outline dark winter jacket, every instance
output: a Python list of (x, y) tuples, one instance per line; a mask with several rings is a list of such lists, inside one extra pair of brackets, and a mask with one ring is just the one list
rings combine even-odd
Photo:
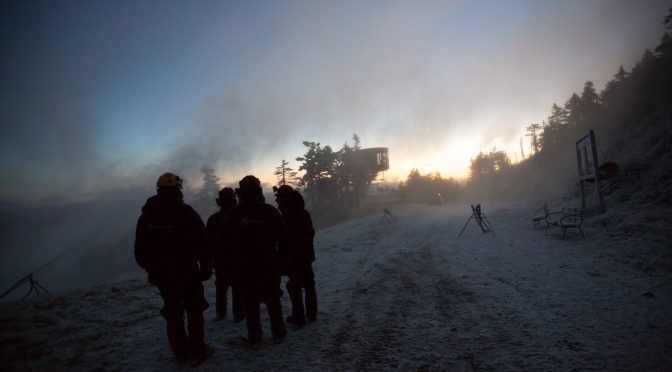
[(288, 233), (283, 220), (278, 210), (274, 207), (264, 202), (263, 195), (247, 195), (243, 193), (240, 196), (240, 204), (229, 211), (224, 217), (220, 226), (217, 244), (217, 249), (230, 257), (237, 274), (246, 276), (279, 271), (280, 261), (287, 260), (289, 255), (288, 244)]
[(290, 246), (292, 261), (292, 265), (303, 265), (315, 261), (315, 257), (313, 241), (315, 233), (310, 214), (305, 208), (305, 203), (303, 198), (300, 193), (293, 191), (285, 200), (278, 204), (288, 229), (290, 237)]
[(207, 222), (206, 227), (209, 243), (212, 250), (212, 256), (214, 260), (215, 269), (218, 276), (228, 274), (233, 271), (231, 260), (224, 255), (224, 253), (217, 249), (217, 240), (221, 223), (224, 217), (231, 209), (237, 205), (235, 198), (221, 200), (221, 210), (210, 216)]
[(148, 272), (148, 281), (152, 284), (162, 286), (182, 285), (195, 278), (201, 278), (205, 273), (212, 270), (212, 260), (207, 242), (206, 229), (199, 215), (188, 205), (182, 202), (180, 195), (171, 191), (160, 190), (157, 195), (149, 198), (142, 209), (142, 214), (138, 220), (136, 229), (135, 250), (136, 263)]

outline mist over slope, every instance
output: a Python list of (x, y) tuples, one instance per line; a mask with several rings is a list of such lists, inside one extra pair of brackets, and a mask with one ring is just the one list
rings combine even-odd
[[(48, 290), (57, 292), (73, 288), (87, 287), (139, 275), (142, 271), (138, 269), (133, 259), (133, 245), (135, 224), (145, 197), (140, 190), (131, 189), (102, 194), (93, 200), (76, 203), (47, 203), (35, 206), (13, 206), (0, 209), (0, 238), (3, 242), (0, 258), (3, 267), (0, 271), (0, 283), (3, 292), (24, 276), (33, 273), (36, 280)], [(21, 288), (17, 292), (22, 295), (27, 288)]]
[[(4, 291), (26, 275), (36, 271), (35, 279), (48, 289), (56, 292), (73, 288), (82, 288), (142, 275), (133, 258), (134, 229), (140, 209), (151, 190), (128, 189), (102, 194), (94, 200), (73, 204), (49, 204), (38, 206), (5, 205), (0, 210), (0, 237), (4, 243), (0, 256), (3, 268), (0, 272), (0, 289)], [(647, 236), (652, 243), (662, 249), (671, 249), (665, 243), (672, 240), (672, 215), (668, 212), (672, 199), (672, 110), (664, 109), (608, 131), (596, 131), (600, 162), (617, 162), (620, 170), (617, 176), (604, 182), (606, 213), (588, 218), (585, 223), (619, 234)], [(507, 173), (498, 176), (497, 182), (474, 189), (467, 189), (456, 204), (483, 203), (486, 211), (490, 203), (527, 203), (531, 209), (540, 207), (542, 202), (550, 202), (552, 209), (579, 205), (575, 147), (570, 143), (552, 156), (537, 156), (510, 168)], [(382, 198), (366, 202), (344, 214), (314, 210), (317, 227), (323, 227), (368, 214), (380, 214), (382, 209), (394, 205), (396, 198)], [(14, 298), (25, 293), (22, 288)], [(270, 193), (266, 201), (273, 203)], [(205, 222), (208, 216), (201, 216)]]

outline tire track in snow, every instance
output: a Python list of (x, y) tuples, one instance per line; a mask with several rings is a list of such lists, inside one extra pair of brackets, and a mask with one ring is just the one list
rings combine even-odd
[[(397, 241), (409, 241), (413, 245), (399, 248), (395, 251), (388, 250), (381, 254), (372, 254), (381, 247), (372, 247), (365, 260), (358, 261), (354, 271), (361, 273), (354, 283), (349, 302), (341, 305), (342, 321), (336, 327), (328, 347), (323, 349), (324, 357), (340, 368), (346, 366), (357, 369), (409, 369), (426, 368), (438, 362), (447, 366), (443, 336), (436, 336), (450, 333), (449, 322), (454, 312), (453, 307), (460, 303), (473, 301), (473, 293), (460, 287), (455, 279), (442, 273), (446, 270), (437, 266), (443, 264), (435, 259), (437, 242), (446, 237), (442, 221), (433, 220), (427, 221), (414, 221), (413, 236), (403, 236), (405, 231), (397, 229), (390, 235), (386, 235), (384, 240)], [(464, 361), (458, 361), (462, 367), (469, 367)], [(386, 246), (385, 241), (378, 245)]]

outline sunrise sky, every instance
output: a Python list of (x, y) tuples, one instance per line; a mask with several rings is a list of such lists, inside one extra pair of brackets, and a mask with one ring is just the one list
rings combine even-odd
[(498, 1), (3, 1), (0, 6), (0, 174), (3, 180), (0, 201), (37, 201), (52, 197), (75, 198), (111, 188), (153, 183), (163, 171), (174, 171), (197, 185), (203, 164), (215, 168), (224, 186), (252, 173), (268, 183), (274, 183), (273, 170), (285, 158), (295, 170), (299, 165), (294, 159), (305, 152), (304, 139), (339, 148), (357, 133), (364, 147), (389, 147), (391, 169), (384, 174), (387, 181), (403, 181), (413, 167), (424, 173), (439, 171), (443, 176), (466, 177), (470, 158), (494, 146), (506, 150), (511, 158), (520, 157), (519, 140), (530, 123), (542, 123), (554, 102), (561, 105), (590, 79), (600, 91), (621, 65), (629, 71), (647, 48), (654, 49), (664, 31), (662, 24), (671, 2), (654, 0)]

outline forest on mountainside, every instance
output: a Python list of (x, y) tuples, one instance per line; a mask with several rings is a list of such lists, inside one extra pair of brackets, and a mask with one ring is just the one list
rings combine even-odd
[[(664, 20), (666, 31), (654, 51), (646, 49), (636, 65), (628, 72), (621, 65), (602, 91), (598, 92), (592, 81), (586, 81), (580, 94), (575, 92), (562, 106), (552, 102), (549, 116), (541, 123), (532, 123), (526, 127), (532, 152), (519, 163), (512, 164), (509, 154), (495, 148), (488, 152), (481, 152), (471, 160), (469, 180), (462, 188), (455, 180), (442, 178), (438, 173), (422, 175), (415, 169), (410, 172), (406, 182), (401, 185), (400, 194), (404, 199), (419, 202), (435, 202), (439, 193), (442, 200), (468, 200), (537, 199), (547, 195), (578, 193), (577, 174), (576, 142), (593, 130), (597, 138), (598, 158), (599, 163), (614, 162), (619, 166), (619, 174), (605, 184), (606, 193), (610, 193), (621, 186), (632, 189), (626, 193), (633, 194), (635, 189), (657, 190), (647, 200), (662, 203), (671, 203), (670, 180), (672, 176), (671, 144), (672, 110), (672, 8)], [(647, 185), (631, 186), (641, 180)], [(625, 201), (628, 197), (620, 194), (619, 201)]]

